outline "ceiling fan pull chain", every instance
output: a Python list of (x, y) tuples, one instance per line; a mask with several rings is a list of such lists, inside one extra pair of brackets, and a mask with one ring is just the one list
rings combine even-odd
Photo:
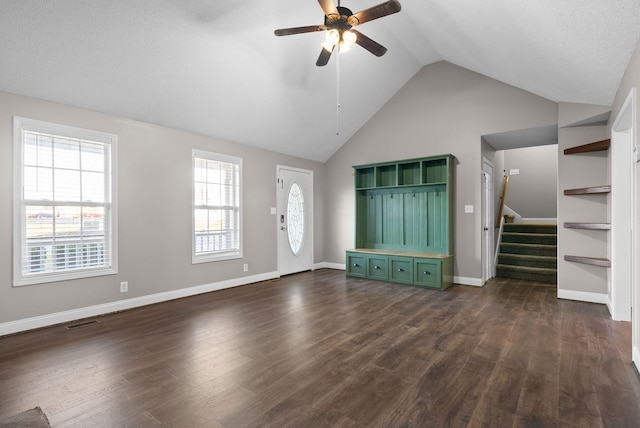
[[(338, 50), (338, 55), (336, 55), (336, 136), (340, 135), (340, 120), (339, 122), (340, 114), (340, 106), (341, 108), (340, 101), (340, 56)], [(337, 45), (334, 49), (340, 49)]]

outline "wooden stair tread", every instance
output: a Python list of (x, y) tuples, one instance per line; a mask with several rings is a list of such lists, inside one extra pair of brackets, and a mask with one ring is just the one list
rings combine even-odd
[(601, 151), (605, 151), (609, 149), (611, 141), (610, 139), (600, 141), (574, 147), (563, 150), (565, 155), (583, 153)]
[(575, 195), (590, 194), (594, 194), (611, 193), (611, 185), (604, 185), (602, 186), (597, 186), (581, 188), (568, 189), (564, 190), (564, 195)]
[(525, 259), (523, 258), (544, 259), (557, 259), (557, 257), (555, 256), (544, 256), (528, 254), (514, 253), (507, 253), (503, 252), (499, 255), (501, 255), (509, 257), (520, 258)]
[(526, 266), (515, 265), (497, 264), (496, 268), (500, 269), (518, 271), (522, 272), (543, 273), (557, 273), (557, 269)]
[(518, 246), (520, 246), (526, 248), (540, 247), (545, 248), (555, 247), (558, 245), (550, 244), (535, 244), (519, 242), (501, 242), (501, 245)]
[(585, 264), (597, 266), (607, 267), (611, 267), (611, 261), (606, 258), (600, 258), (583, 256), (569, 255), (565, 255), (563, 260), (567, 261)]

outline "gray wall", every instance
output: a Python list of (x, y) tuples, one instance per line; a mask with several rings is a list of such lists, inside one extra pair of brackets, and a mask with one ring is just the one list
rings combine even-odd
[[(314, 205), (315, 261), (323, 261), (323, 202), (324, 164), (317, 163), (219, 140), (16, 95), (0, 92), (0, 323), (96, 305), (194, 286), (277, 271), (276, 234), (276, 220), (269, 209), (276, 206), (276, 164), (314, 170), (315, 201)], [(12, 119), (14, 115), (117, 134), (119, 138), (118, 155), (119, 207), (119, 274), (110, 276), (12, 288)], [(244, 258), (240, 259), (191, 265), (191, 152), (193, 148), (242, 157), (244, 170)], [(128, 294), (119, 293), (119, 281), (130, 281)], [(244, 274), (242, 264), (249, 263), (250, 271)]]
[(525, 218), (557, 218), (557, 189), (558, 167), (558, 145), (546, 145), (533, 147), (504, 150), (504, 167), (509, 175), (512, 169), (519, 169), (519, 175), (510, 175), (506, 201), (506, 205)]
[[(557, 120), (557, 104), (553, 102), (446, 62), (438, 62), (424, 67), (326, 163), (326, 204), (325, 230), (330, 231), (325, 242), (326, 261), (344, 264), (344, 250), (354, 247), (354, 198), (352, 165), (373, 162), (451, 153), (457, 157), (456, 176), (456, 193), (454, 205), (455, 273), (457, 277), (481, 281), (481, 184), (480, 180), (481, 162), (481, 135), (555, 124)], [(464, 205), (474, 205), (474, 214), (464, 214)]]

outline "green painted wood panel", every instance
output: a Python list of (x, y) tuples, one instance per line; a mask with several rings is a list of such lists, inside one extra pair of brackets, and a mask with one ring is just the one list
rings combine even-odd
[(382, 244), (390, 246), (396, 246), (403, 245), (403, 213), (402, 194), (392, 193), (383, 196), (382, 221)]
[(367, 203), (368, 196), (362, 191), (356, 192), (355, 215), (355, 242), (356, 248), (362, 248), (366, 247), (367, 240), (366, 240), (368, 225), (369, 223), (367, 215), (368, 214)]
[(427, 247), (430, 251), (448, 253), (448, 238), (449, 234), (448, 221), (448, 205), (447, 192), (444, 190), (434, 190), (427, 193), (427, 215), (428, 238)]
[(427, 202), (427, 192), (423, 191), (412, 191), (404, 194), (404, 203), (405, 207), (404, 214), (404, 222), (405, 226), (404, 235), (404, 243), (407, 247), (424, 248), (428, 247), (428, 233)]

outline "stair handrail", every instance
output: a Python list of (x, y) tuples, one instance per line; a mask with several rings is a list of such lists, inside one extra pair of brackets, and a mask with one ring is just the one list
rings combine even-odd
[(503, 217), (499, 217), (498, 219), (499, 225), (499, 229), (495, 250), (492, 271), (493, 276), (497, 275), (496, 274), (496, 269), (497, 267), (500, 250), (500, 246), (505, 222)]
[(504, 176), (502, 190), (497, 218), (496, 219), (496, 228), (500, 228), (502, 223), (503, 212), (506, 199), (506, 194), (508, 186), (509, 178), (510, 177), (506, 174), (506, 170), (504, 170)]

